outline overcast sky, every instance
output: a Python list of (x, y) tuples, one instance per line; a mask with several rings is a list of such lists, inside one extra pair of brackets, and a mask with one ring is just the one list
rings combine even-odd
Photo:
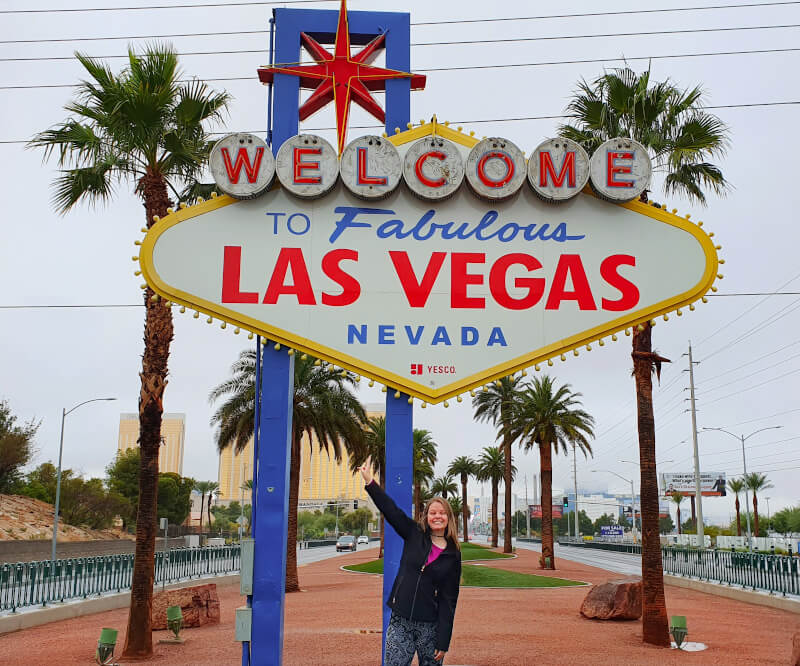
[[(412, 94), (412, 119), (452, 120), (481, 135), (503, 135), (529, 150), (557, 130), (557, 119), (503, 121), (498, 119), (560, 115), (581, 76), (590, 80), (625, 56), (640, 71), (652, 56), (652, 77), (688, 87), (703, 83), (709, 105), (729, 107), (714, 110), (731, 128), (732, 147), (720, 165), (735, 189), (724, 199), (710, 197), (707, 209), (670, 197), (667, 203), (715, 232), (725, 263), (719, 292), (694, 312), (656, 325), (653, 347), (674, 362), (664, 368), (661, 385), (655, 389), (658, 458), (660, 471), (691, 472), (692, 454), (685, 351), (691, 338), (697, 362), (698, 424), (746, 435), (765, 426), (781, 426), (748, 439), (748, 471), (765, 471), (775, 487), (765, 493), (772, 511), (798, 502), (796, 481), (800, 467), (800, 404), (798, 400), (800, 289), (797, 165), (800, 51), (797, 47), (800, 2), (764, 3), (758, 7), (468, 23), (440, 23), (473, 18), (509, 17), (703, 6), (713, 2), (566, 1), (555, 5), (508, 0), (490, 6), (470, 0), (414, 1), (404, 3), (413, 23), (440, 22), (412, 27), (412, 43), (549, 37), (540, 41), (412, 47), (412, 69), (585, 60), (594, 62), (486, 69), (430, 72), (426, 90)], [(82, 71), (71, 56), (76, 49), (97, 57), (122, 55), (128, 42), (140, 47), (154, 36), (167, 35), (180, 53), (219, 52), (181, 57), (183, 70), (233, 94), (230, 116), (218, 131), (265, 131), (267, 94), (256, 78), (256, 67), (269, 61), (267, 27), (272, 8), (293, 3), (232, 3), (226, 7), (27, 13), (14, 13), (13, 9), (46, 10), (65, 5), (55, 0), (6, 0), (0, 9), (0, 181), (4, 184), (0, 255), (0, 395), (20, 418), (41, 420), (36, 463), (57, 458), (61, 410), (91, 398), (110, 396), (118, 401), (86, 405), (66, 418), (64, 465), (96, 477), (115, 455), (120, 412), (137, 412), (143, 316), (132, 254), (145, 216), (140, 202), (124, 187), (107, 208), (79, 207), (60, 218), (49, 203), (54, 167), (21, 143), (67, 116), (63, 107)], [(633, 479), (638, 455), (629, 337), (553, 367), (555, 377), (583, 394), (584, 406), (597, 420), (594, 458), (577, 460), (580, 491), (630, 488), (605, 469)], [(177, 313), (164, 411), (186, 413), (185, 475), (216, 479), (217, 461), (207, 395), (223, 379), (247, 340)], [(430, 429), (439, 445), (439, 473), (456, 455), (474, 455), (495, 440), (490, 426), (473, 424), (469, 401), (415, 411), (415, 426)], [(742, 473), (741, 445), (732, 436), (716, 433), (700, 433), (701, 469), (733, 476)], [(195, 4), (188, 0), (75, 1), (75, 8)], [(726, 522), (734, 510), (731, 497), (704, 501), (707, 517)], [(514, 492), (524, 495), (523, 477), (538, 472), (538, 456), (517, 455), (518, 477)], [(572, 486), (572, 460), (555, 458), (554, 486)], [(334, 123), (330, 107), (300, 126), (304, 129), (331, 128)], [(372, 0), (350, 0), (349, 9), (391, 10), (393, 5)], [(781, 49), (771, 53), (662, 58), (656, 56)], [(360, 395), (366, 403), (381, 401), (382, 393), (363, 384)], [(350, 126), (375, 124), (355, 106)], [(682, 31), (672, 34), (585, 37), (586, 35)], [(337, 2), (311, 2), (300, 6), (335, 9)], [(665, 201), (657, 178), (652, 199)], [(779, 290), (793, 295), (750, 296)], [(125, 61), (114, 57), (109, 64), (118, 69)], [(333, 131), (319, 131), (333, 143)], [(132, 306), (58, 308), (62, 306)]]

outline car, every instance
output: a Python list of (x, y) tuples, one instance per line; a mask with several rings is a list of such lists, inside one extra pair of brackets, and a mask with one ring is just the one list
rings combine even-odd
[(357, 540), (357, 544), (369, 544), (369, 537), (365, 535), (361, 535), (363, 536), (359, 536)]
[(357, 550), (357, 546), (356, 537), (351, 535), (345, 535), (338, 538), (336, 545), (336, 552), (349, 551), (353, 552)]

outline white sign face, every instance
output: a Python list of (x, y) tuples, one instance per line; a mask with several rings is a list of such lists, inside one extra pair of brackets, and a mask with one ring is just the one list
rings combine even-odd
[(243, 133), (228, 134), (215, 144), (209, 155), (209, 168), (216, 183), (224, 193), (238, 199), (248, 199), (257, 197), (268, 190), (273, 181), (275, 173), (275, 161), (271, 150), (263, 140), (253, 134)]
[(545, 203), (525, 186), (515, 198), (501, 202), (482, 202), (464, 186), (436, 208), (401, 186), (380, 202), (367, 202), (352, 195), (339, 182), (328, 196), (305, 202), (277, 187), (256, 200), (238, 202), (224, 196), (171, 214), (152, 227), (142, 246), (141, 261), (146, 281), (164, 297), (368, 376), (434, 403), (699, 299), (715, 279), (717, 260), (712, 242), (698, 227), (667, 212), (636, 202), (621, 207), (584, 193), (556, 207)]
[[(665, 496), (670, 496), (675, 492), (679, 492), (685, 495), (696, 495), (695, 477), (694, 473), (661, 473), (662, 494)], [(726, 496), (726, 477), (725, 473), (701, 473), (700, 476), (701, 496)]]

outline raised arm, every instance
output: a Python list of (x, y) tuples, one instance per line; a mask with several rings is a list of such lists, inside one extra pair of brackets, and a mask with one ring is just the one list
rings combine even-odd
[(384, 516), (389, 523), (404, 540), (417, 529), (416, 523), (401, 509), (396, 504), (373, 479), (371, 461), (369, 457), (360, 469), (361, 475), (364, 480), (366, 490), (379, 510)]

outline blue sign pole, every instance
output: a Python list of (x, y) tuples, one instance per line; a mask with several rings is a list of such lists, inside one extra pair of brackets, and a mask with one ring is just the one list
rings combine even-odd
[(254, 474), (254, 507), (258, 509), (252, 527), (255, 541), (252, 606), (252, 635), (250, 643), (250, 663), (254, 666), (280, 666), (282, 659), (285, 587), (287, 550), (287, 528), (294, 377), (294, 355), (289, 355), (286, 348), (276, 350), (271, 343), (264, 346), (261, 367), (260, 443)]
[[(386, 470), (386, 492), (401, 509), (412, 515), (413, 492), (413, 405), (408, 402), (408, 396), (403, 394), (398, 398), (394, 397), (394, 390), (388, 389), (386, 395), (386, 450), (385, 454)], [(383, 615), (383, 643), (384, 647), (391, 611), (386, 605), (398, 570), (403, 548), (403, 541), (390, 525), (386, 522), (384, 536)], [(382, 651), (382, 664), (386, 661)]]

